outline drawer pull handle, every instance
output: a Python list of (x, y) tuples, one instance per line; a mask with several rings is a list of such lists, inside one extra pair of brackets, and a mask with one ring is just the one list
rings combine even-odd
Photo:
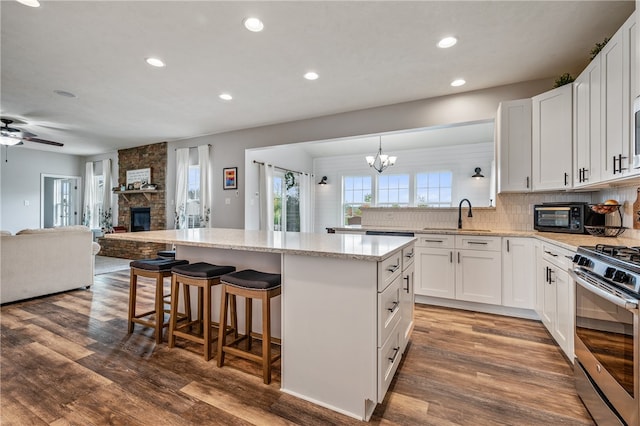
[(544, 252), (554, 257), (557, 257), (558, 255), (546, 250)]
[(405, 280), (407, 284), (406, 288), (404, 288), (402, 289), (406, 291), (406, 293), (408, 293), (410, 292), (410, 276), (408, 275), (404, 277), (404, 281)]
[(393, 349), (394, 353), (393, 356), (388, 358), (389, 361), (393, 364), (395, 361), (399, 353), (400, 347), (394, 347)]
[(411, 252), (406, 254), (405, 257), (408, 259), (410, 259), (414, 257), (415, 253), (413, 251)]
[(427, 239), (423, 240), (423, 242), (432, 243), (442, 243), (445, 241), (443, 240), (434, 240)]
[(487, 245), (488, 243), (488, 242), (472, 241), (468, 241), (468, 244), (483, 245)]
[(391, 308), (387, 308), (389, 312), (393, 312), (398, 309), (399, 303), (398, 301), (394, 301), (392, 304)]
[(393, 273), (399, 269), (400, 265), (399, 264), (397, 265), (392, 265), (387, 268), (387, 271), (391, 273)]

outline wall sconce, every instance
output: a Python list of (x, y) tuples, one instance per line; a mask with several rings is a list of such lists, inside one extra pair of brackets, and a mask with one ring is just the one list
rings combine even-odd
[(328, 183), (327, 180), (327, 176), (324, 176), (322, 177), (320, 182), (317, 183), (320, 185), (326, 185)]
[(477, 167), (474, 169), (475, 173), (476, 174), (472, 175), (472, 178), (481, 179), (479, 178), (484, 178), (484, 176), (485, 175), (481, 174), (481, 168), (479, 167)]

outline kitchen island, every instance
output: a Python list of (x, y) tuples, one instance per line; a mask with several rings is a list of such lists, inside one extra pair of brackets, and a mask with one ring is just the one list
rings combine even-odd
[[(249, 231), (233, 229), (185, 229), (174, 230), (108, 234), (109, 239), (175, 244), (177, 258), (233, 266), (239, 270), (248, 268), (282, 274), (282, 294), (278, 305), (272, 306), (274, 336), (281, 335), (281, 391), (362, 420), (370, 418), (377, 403), (382, 401), (400, 362), (413, 326), (413, 270), (414, 238), (402, 237)], [(220, 312), (218, 303), (214, 301), (213, 316)], [(253, 321), (259, 321), (262, 315), (255, 313)], [(260, 324), (254, 322), (253, 329), (259, 330)], [(238, 319), (243, 318), (239, 305)], [(259, 312), (259, 304), (252, 307)]]

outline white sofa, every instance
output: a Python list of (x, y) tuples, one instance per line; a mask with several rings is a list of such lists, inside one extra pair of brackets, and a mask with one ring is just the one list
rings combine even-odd
[(93, 283), (95, 254), (99, 251), (99, 245), (93, 242), (91, 230), (84, 226), (71, 226), (67, 227), (23, 230), (13, 235), (1, 232), (0, 239), (0, 303), (6, 303), (83, 287), (90, 287)]

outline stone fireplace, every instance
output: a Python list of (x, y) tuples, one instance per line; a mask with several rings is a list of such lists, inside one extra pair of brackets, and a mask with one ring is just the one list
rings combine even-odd
[[(118, 161), (119, 169), (118, 184), (126, 183), (126, 171), (147, 168), (151, 168), (151, 179), (149, 183), (158, 184), (157, 191), (127, 191), (118, 194), (118, 225), (127, 227), (128, 232), (147, 230), (166, 230), (166, 194), (165, 190), (167, 159), (167, 142), (131, 148), (118, 151)], [(157, 251), (168, 249), (165, 244), (109, 240), (104, 238), (98, 240), (101, 247), (100, 255), (132, 259), (149, 258), (156, 257)], [(142, 224), (141, 221), (148, 221), (148, 224)]]

